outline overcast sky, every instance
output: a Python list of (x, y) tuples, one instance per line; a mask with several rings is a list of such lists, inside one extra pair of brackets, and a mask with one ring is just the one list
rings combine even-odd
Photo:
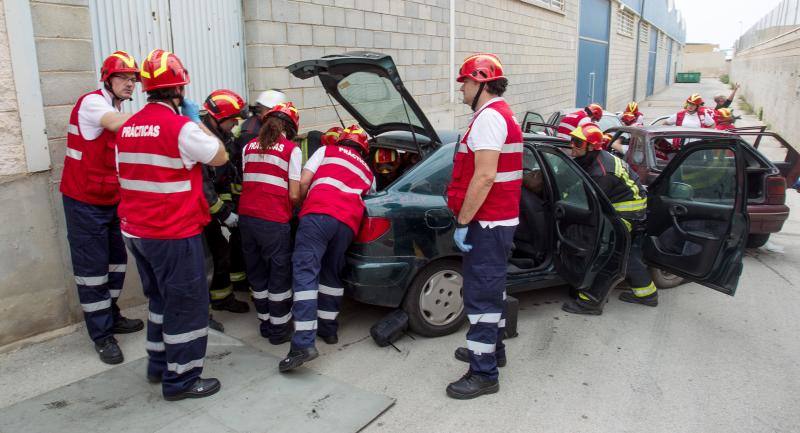
[(697, 42), (719, 44), (721, 48), (730, 48), (739, 36), (779, 4), (781, 0), (675, 0), (675, 5), (681, 12), (685, 20), (687, 33), (686, 41), (692, 43)]

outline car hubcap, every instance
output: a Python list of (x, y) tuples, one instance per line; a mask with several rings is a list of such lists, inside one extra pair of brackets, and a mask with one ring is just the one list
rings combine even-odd
[(423, 316), (428, 323), (438, 326), (442, 326), (451, 323), (459, 317), (464, 307), (463, 302), (462, 290), (463, 286), (463, 278), (458, 272), (447, 270), (436, 272), (427, 280), (420, 294), (420, 308)]

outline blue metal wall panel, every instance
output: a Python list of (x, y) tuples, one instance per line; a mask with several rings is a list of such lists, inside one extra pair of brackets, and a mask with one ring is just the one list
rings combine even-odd
[(642, 16), (644, 19), (668, 35), (673, 39), (683, 44), (685, 43), (685, 24), (678, 10), (674, 8), (674, 2), (667, 0), (644, 0)]
[(633, 10), (640, 15), (641, 15), (642, 9), (642, 0), (620, 0), (622, 3), (629, 7)]
[(581, 37), (590, 38), (598, 40), (608, 41), (609, 35), (610, 4), (609, 0), (581, 0), (580, 19), (579, 33)]
[(578, 57), (579, 61), (576, 97), (576, 106), (582, 107), (594, 102), (605, 105), (606, 101), (608, 45), (589, 40), (581, 39), (579, 42)]
[(655, 76), (657, 53), (657, 43), (659, 35), (658, 31), (651, 26), (649, 34), (648, 68), (647, 83), (647, 88), (646, 95), (649, 96), (654, 93)]

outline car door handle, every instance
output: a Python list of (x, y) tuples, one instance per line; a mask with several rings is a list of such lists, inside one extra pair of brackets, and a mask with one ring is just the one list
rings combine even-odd
[(669, 210), (672, 220), (673, 225), (678, 232), (685, 237), (708, 241), (716, 241), (720, 239), (709, 234), (696, 231), (686, 231), (680, 224), (678, 218), (687, 216), (689, 212), (686, 206), (676, 204), (670, 206)]
[(589, 249), (582, 247), (568, 239), (562, 234), (560, 227), (559, 220), (563, 219), (566, 215), (566, 211), (564, 207), (558, 204), (555, 206), (554, 215), (556, 220), (555, 223), (556, 233), (559, 240), (561, 242), (570, 248), (576, 251), (576, 255), (581, 257), (585, 256), (589, 254)]

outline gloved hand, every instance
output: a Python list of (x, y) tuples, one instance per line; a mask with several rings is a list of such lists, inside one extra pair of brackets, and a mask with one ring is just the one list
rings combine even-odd
[(237, 227), (239, 218), (237, 214), (233, 212), (230, 213), (230, 214), (223, 222), (227, 227), (232, 228)]
[(199, 115), (200, 107), (197, 103), (190, 99), (184, 98), (182, 101), (180, 106), (182, 115), (187, 117), (191, 120), (196, 123), (200, 123), (200, 117)]
[(458, 248), (463, 252), (468, 252), (472, 249), (472, 245), (465, 243), (466, 236), (468, 231), (468, 226), (462, 227), (457, 227), (454, 233), (454, 240)]

